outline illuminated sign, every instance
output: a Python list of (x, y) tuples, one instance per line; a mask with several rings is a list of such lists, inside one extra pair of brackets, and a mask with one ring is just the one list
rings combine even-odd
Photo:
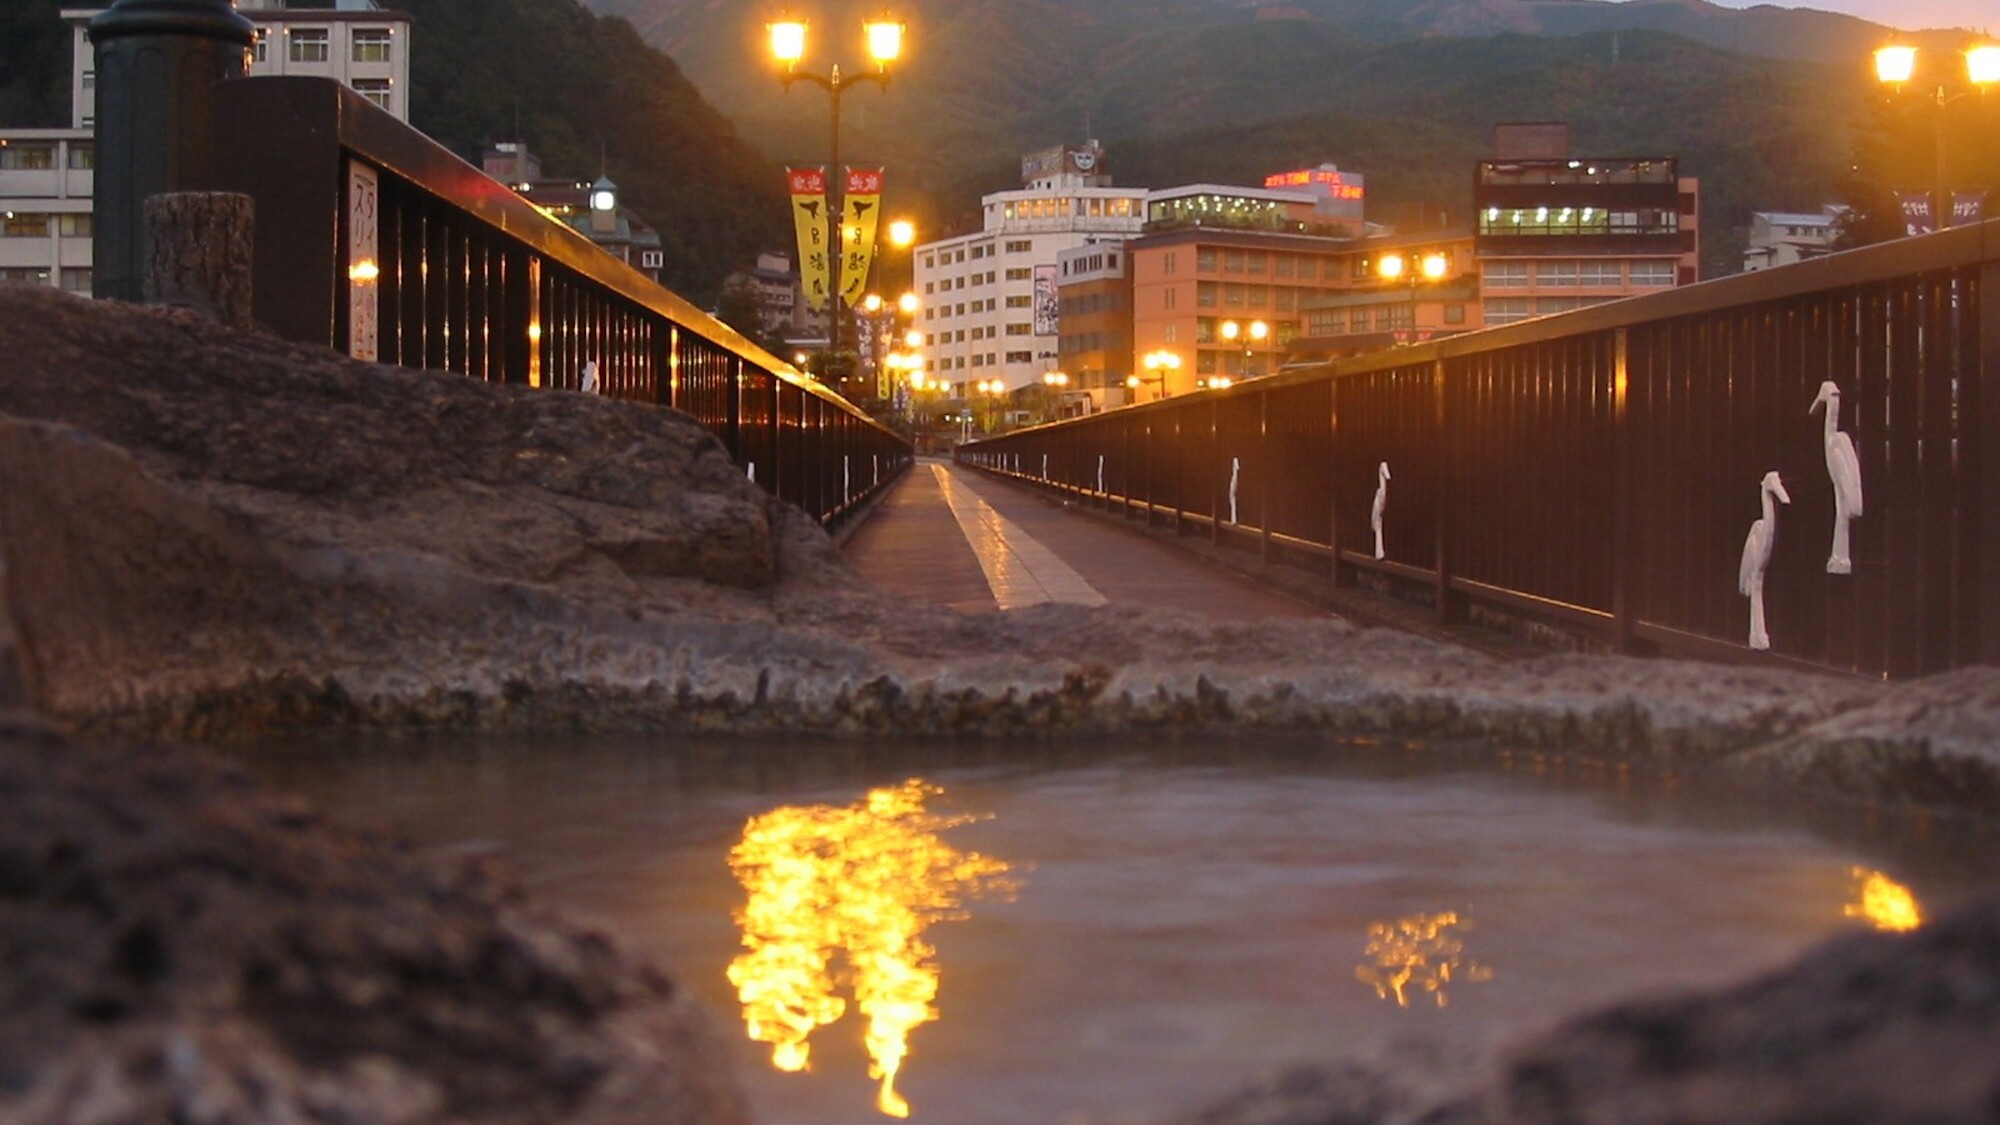
[(1359, 201), (1365, 198), (1361, 175), (1344, 173), (1331, 167), (1288, 171), (1267, 176), (1262, 185), (1268, 189), (1305, 188), (1333, 200)]

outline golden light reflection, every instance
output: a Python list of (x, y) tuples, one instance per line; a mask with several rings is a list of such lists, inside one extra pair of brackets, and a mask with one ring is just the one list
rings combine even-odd
[(835, 990), (845, 984), (867, 1024), (864, 1039), (871, 1060), (870, 1077), (880, 1080), (877, 1107), (888, 1116), (907, 1117), (910, 1106), (894, 1089), (913, 1028), (938, 1016), (933, 1005), (941, 975), (923, 933), (933, 922), (964, 917), (963, 904), (981, 897), (1011, 894), (1016, 886), (1004, 861), (952, 848), (938, 834), (976, 818), (930, 814), (924, 804), (941, 789), (912, 779), (896, 787), (875, 789), (852, 806), (786, 806), (750, 820), (728, 862), (750, 897), (736, 918), (745, 951), (732, 961), (726, 975), (737, 989), (750, 1039), (771, 1044), (774, 1066), (797, 1072), (809, 1066), (811, 1033), (841, 1018), (848, 1004)]
[(1407, 1009), (1411, 991), (1428, 992), (1439, 1008), (1448, 1003), (1448, 986), (1458, 982), (1483, 982), (1492, 979), (1492, 969), (1467, 959), (1458, 931), (1471, 925), (1454, 912), (1417, 914), (1387, 922), (1370, 923), (1364, 963), (1356, 968), (1356, 979), (1373, 987), (1381, 999), (1390, 1000)]
[(1871, 871), (1857, 867), (1849, 870), (1856, 882), (1856, 900), (1843, 908), (1845, 916), (1864, 920), (1878, 930), (1900, 932), (1913, 930), (1922, 925), (1923, 920), (1920, 906), (1911, 891), (1878, 871)]

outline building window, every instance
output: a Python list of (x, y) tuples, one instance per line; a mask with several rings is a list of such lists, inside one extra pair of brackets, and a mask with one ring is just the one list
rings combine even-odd
[(22, 213), (10, 212), (0, 216), (0, 237), (46, 237), (50, 234), (51, 216), (45, 213)]
[(91, 213), (68, 213), (57, 216), (57, 224), (58, 234), (63, 237), (91, 237), (93, 230)]
[(1254, 274), (1262, 274), (1266, 272), (1266, 255), (1261, 252), (1251, 252), (1246, 255), (1247, 272)]
[(1245, 252), (1238, 250), (1225, 250), (1224, 255), (1224, 271), (1230, 273), (1240, 273), (1245, 271)]
[(1345, 334), (1347, 321), (1345, 310), (1337, 309), (1312, 310), (1308, 314), (1307, 333), (1312, 336), (1327, 336)]
[(391, 61), (392, 43), (392, 32), (386, 28), (358, 28), (353, 33), (351, 47), (351, 60), (358, 63), (387, 63)]
[(1466, 311), (1463, 303), (1447, 303), (1443, 309), (1443, 322), (1448, 325), (1463, 325), (1466, 320)]
[(1543, 297), (1536, 300), (1535, 311), (1537, 315), (1546, 315), (1573, 310), (1580, 307), (1582, 303), (1580, 299), (1575, 297)]
[(1297, 276), (1300, 280), (1307, 281), (1315, 280), (1318, 273), (1318, 260), (1309, 256), (1303, 256), (1298, 260)]
[(1166, 287), (1163, 291), (1163, 309), (1172, 310), (1177, 308), (1177, 289), (1173, 287)]
[(1197, 287), (1197, 308), (1215, 308), (1218, 303), (1217, 283), (1209, 282), (1198, 282)]
[(329, 30), (323, 28), (300, 28), (290, 31), (288, 58), (293, 63), (324, 63), (330, 60)]
[(1289, 254), (1279, 253), (1274, 256), (1274, 276), (1281, 278), (1290, 278), (1294, 276), (1296, 271), (1296, 260), (1294, 256)]
[(1541, 287), (1575, 287), (1578, 282), (1578, 262), (1572, 261), (1548, 261), (1536, 263), (1536, 284)]
[(1031, 351), (1011, 351), (1006, 353), (1005, 357), (1007, 363), (1025, 363), (1032, 362), (1033, 354)]
[(1294, 311), (1296, 308), (1297, 290), (1291, 287), (1281, 286), (1275, 288), (1276, 310), (1281, 311)]
[(87, 141), (71, 141), (68, 150), (68, 167), (73, 170), (89, 170), (94, 168), (94, 144)]
[(642, 268), (656, 270), (662, 268), (664, 263), (664, 251), (656, 249), (648, 249), (641, 252)]
[(1032, 252), (1032, 240), (1010, 240), (1005, 243), (1005, 251), (1010, 254)]
[(1254, 309), (1263, 309), (1269, 307), (1269, 287), (1262, 285), (1252, 285), (1247, 287), (1246, 302), (1248, 307)]
[(1489, 289), (1526, 288), (1529, 282), (1529, 267), (1527, 262), (1487, 262), (1482, 269), (1482, 286)]
[(69, 268), (62, 271), (61, 278), (62, 288), (70, 293), (88, 294), (92, 291), (93, 271), (89, 268)]
[(50, 170), (56, 168), (56, 144), (51, 141), (0, 141), (0, 170)]
[(1222, 287), (1223, 293), (1223, 302), (1226, 307), (1235, 308), (1244, 307), (1244, 287), (1237, 284), (1227, 284)]
[(1028, 323), (1010, 323), (1005, 326), (1006, 336), (1027, 336), (1032, 334), (1032, 325)]
[(1197, 272), (1210, 273), (1215, 272), (1217, 268), (1217, 255), (1215, 249), (1203, 247), (1197, 249), (1197, 262), (1196, 266)]
[(1005, 271), (1006, 280), (1011, 282), (1018, 281), (1028, 281), (1032, 279), (1032, 270), (1028, 268), (1010, 268)]
[(1006, 298), (1006, 307), (1011, 309), (1018, 308), (1031, 308), (1033, 299), (1031, 295), (1011, 295)]
[(1527, 319), (1532, 315), (1530, 302), (1525, 298), (1504, 298), (1500, 299), (1487, 299), (1484, 303), (1484, 324), (1490, 326), (1510, 323)]
[(1578, 284), (1588, 287), (1605, 287), (1616, 288), (1622, 284), (1622, 272), (1621, 263), (1615, 260), (1605, 261), (1586, 261), (1579, 262), (1578, 277)]
[(0, 283), (47, 285), (51, 282), (50, 269), (39, 267), (0, 267)]
[(253, 34), (252, 57), (254, 63), (265, 63), (268, 59), (268, 46), (269, 28), (255, 28)]
[(1635, 287), (1671, 286), (1675, 284), (1675, 264), (1670, 261), (1635, 261), (1630, 264), (1631, 284)]
[(386, 111), (391, 108), (392, 84), (389, 79), (378, 79), (358, 78), (353, 81), (354, 89), (372, 103)]

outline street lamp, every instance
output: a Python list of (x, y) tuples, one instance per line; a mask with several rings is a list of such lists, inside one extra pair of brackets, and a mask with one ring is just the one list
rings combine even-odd
[[(1952, 103), (2000, 82), (2000, 46), (1983, 41), (1964, 49), (1965, 87), (1952, 94), (1943, 75), (1937, 81), (1932, 98), (1934, 130), (1934, 176), (1930, 194), (1933, 208), (1931, 230), (1953, 225), (1945, 141), (1945, 108)], [(1915, 45), (1891, 43), (1873, 52), (1878, 81), (1899, 90), (1916, 75), (1919, 52)], [(1906, 230), (1915, 224), (1906, 224)]]
[(807, 22), (784, 15), (767, 26), (771, 52), (786, 67), (782, 80), (787, 92), (795, 81), (802, 79), (824, 88), (829, 95), (830, 119), (829, 191), (826, 222), (830, 255), (830, 320), (829, 353), (839, 353), (841, 329), (841, 268), (847, 240), (843, 227), (844, 205), (839, 143), (841, 98), (846, 88), (858, 82), (872, 82), (885, 91), (889, 81), (888, 66), (900, 57), (904, 25), (887, 15), (863, 25), (869, 55), (876, 69), (844, 78), (837, 62), (825, 76), (796, 69), (806, 50)]
[(1162, 398), (1166, 397), (1165, 384), (1168, 372), (1176, 371), (1183, 365), (1179, 355), (1169, 350), (1162, 349), (1147, 353), (1140, 362), (1148, 374), (1144, 377), (1134, 374), (1127, 377), (1126, 384), (1134, 393), (1135, 402), (1137, 389), (1147, 383), (1155, 384), (1160, 388), (1156, 397)]
[[(1044, 421), (1052, 421), (1061, 415), (1070, 378), (1067, 373), (1057, 370), (1044, 372), (1042, 379), (1045, 389), (1044, 396), (1045, 402)], [(1052, 402), (1053, 409), (1048, 408)]]
[(1397, 252), (1386, 253), (1377, 262), (1377, 274), (1387, 281), (1406, 280), (1408, 287), (1409, 325), (1410, 338), (1413, 342), (1417, 336), (1417, 288), (1420, 282), (1435, 282), (1445, 277), (1450, 267), (1450, 257), (1441, 251), (1427, 251), (1417, 255), (1414, 262)]
[(1219, 333), (1225, 342), (1233, 343), (1240, 337), (1243, 341), (1243, 349), (1237, 378), (1249, 378), (1252, 373), (1250, 369), (1253, 348), (1267, 338), (1270, 332), (1270, 326), (1262, 320), (1254, 320), (1245, 325), (1229, 319), (1219, 326)]

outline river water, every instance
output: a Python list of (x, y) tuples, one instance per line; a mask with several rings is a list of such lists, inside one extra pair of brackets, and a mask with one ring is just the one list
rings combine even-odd
[(1132, 1121), (1193, 1107), (1296, 1060), (1333, 1058), (1411, 1033), (1475, 1044), (1533, 1029), (1584, 1006), (1655, 989), (1720, 983), (1780, 964), (1817, 939), (1857, 926), (1892, 926), (1912, 908), (1926, 917), (2000, 885), (1993, 842), (1917, 816), (1724, 795), (1670, 775), (1635, 774), (1606, 763), (1518, 754), (1478, 761), (1406, 745), (1167, 745), (1120, 751), (1060, 745), (954, 748), (660, 739), (404, 742), (362, 748), (292, 747), (248, 756), (251, 771), (352, 821), (390, 826), (429, 850), (497, 853), (542, 900), (613, 930), (693, 989), (740, 1044), (740, 1074), (761, 1122), (881, 1122), (891, 1113), (948, 1124)]

